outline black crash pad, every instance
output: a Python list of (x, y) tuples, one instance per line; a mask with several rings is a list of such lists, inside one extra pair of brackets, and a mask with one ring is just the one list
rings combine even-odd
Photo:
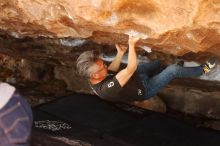
[(101, 100), (96, 96), (80, 94), (75, 94), (65, 97), (61, 97), (58, 99), (49, 103), (38, 106), (33, 109), (34, 115), (34, 131), (36, 132), (44, 138), (43, 134), (50, 137), (60, 137), (70, 140), (76, 140), (81, 142), (81, 145), (110, 146), (144, 146), (148, 145), (153, 146), (194, 146), (199, 145), (216, 146), (220, 146), (220, 132), (201, 128), (197, 128), (191, 125), (186, 124), (179, 120), (168, 117), (165, 115), (123, 104), (114, 104)]

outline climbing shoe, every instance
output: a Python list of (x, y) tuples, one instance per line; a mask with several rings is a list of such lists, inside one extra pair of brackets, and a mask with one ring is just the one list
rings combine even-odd
[(206, 73), (210, 72), (211, 70), (212, 69), (216, 66), (217, 62), (217, 58), (213, 57), (211, 58), (207, 61), (205, 61), (207, 62), (202, 65), (203, 67), (203, 71)]

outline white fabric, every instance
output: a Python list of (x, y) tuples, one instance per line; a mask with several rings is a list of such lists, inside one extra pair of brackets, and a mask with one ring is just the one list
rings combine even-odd
[(0, 83), (0, 109), (4, 107), (10, 99), (14, 93), (15, 91), (15, 87), (12, 86), (6, 83)]

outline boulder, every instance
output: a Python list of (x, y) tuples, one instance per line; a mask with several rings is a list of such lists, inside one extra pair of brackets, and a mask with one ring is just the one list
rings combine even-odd
[(173, 0), (160, 1), (154, 0), (131, 0), (119, 0), (61, 0), (52, 1), (38, 0), (1, 0), (0, 5), (0, 29), (7, 31), (10, 34), (16, 37), (21, 37), (25, 36), (38, 37), (42, 36), (56, 38), (70, 37), (73, 38), (87, 38), (102, 44), (127, 43), (127, 35), (140, 36), (142, 39), (138, 44), (139, 47), (149, 51), (154, 50), (160, 51), (168, 54), (172, 54), (176, 56), (180, 56), (190, 52), (210, 52), (220, 57), (220, 7), (219, 0), (211, 0), (207, 1), (199, 0), (183, 0), (185, 1)]

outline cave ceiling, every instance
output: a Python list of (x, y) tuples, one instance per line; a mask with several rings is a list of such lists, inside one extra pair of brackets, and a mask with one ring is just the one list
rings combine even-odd
[[(188, 61), (195, 61), (201, 63), (211, 56), (215, 56), (220, 58), (220, 0), (168, 0), (164, 1), (156, 0), (0, 0), (0, 67), (5, 67), (10, 69), (10, 73), (5, 72), (1, 73), (2, 79), (13, 81), (20, 85), (28, 85), (27, 82), (31, 81), (39, 83), (39, 93), (46, 92), (47, 94), (56, 92), (59, 96), (67, 93), (67, 91), (76, 91), (82, 93), (92, 93), (87, 82), (77, 74), (75, 67), (75, 61), (78, 55), (83, 51), (97, 49), (101, 50), (107, 54), (112, 54), (115, 43), (127, 44), (128, 36), (136, 36), (142, 38), (137, 44), (139, 56), (146, 56), (150, 59), (159, 59), (167, 63), (172, 63), (176, 57), (181, 57)], [(193, 115), (213, 118), (219, 121), (220, 117), (219, 101), (220, 89), (219, 76), (220, 65), (211, 75), (201, 79), (212, 78), (217, 81), (209, 81), (193, 79), (176, 80), (164, 89), (159, 95), (166, 103), (169, 108)], [(42, 99), (42, 94), (33, 100), (33, 106), (37, 103), (37, 99)], [(219, 123), (214, 129), (220, 129)], [(4, 76), (9, 74), (9, 78)]]
[(196, 53), (201, 52), (207, 52), (218, 57), (220, 56), (220, 0), (186, 0), (182, 1), (176, 0), (168, 0), (164, 1), (152, 0), (131, 0), (133, 1), (125, 0), (55, 0), (0, 0), (0, 29), (17, 38), (27, 36), (35, 38), (39, 37), (60, 38), (82, 38), (91, 40), (99, 44), (113, 44), (118, 43), (127, 44), (128, 35), (138, 36), (142, 39), (138, 42), (138, 47), (152, 51), (158, 51), (176, 56), (182, 56), (190, 52)]

